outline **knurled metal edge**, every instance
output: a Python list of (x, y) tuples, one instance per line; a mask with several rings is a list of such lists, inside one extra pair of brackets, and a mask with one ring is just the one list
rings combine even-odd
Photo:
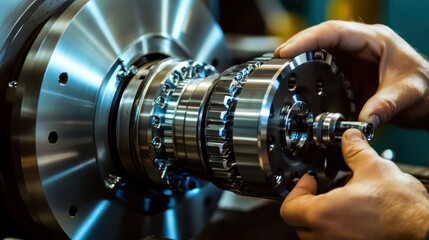
[(265, 62), (271, 60), (272, 55), (265, 55), (242, 64), (234, 66), (228, 69), (221, 74), (216, 83), (209, 98), (205, 122), (205, 131), (206, 151), (209, 165), (217, 184), (225, 189), (242, 194), (246, 194), (246, 188), (237, 168), (233, 152), (232, 137), (232, 128), (234, 115), (233, 112), (239, 95), (242, 88), (249, 77)]
[[(215, 73), (215, 71), (213, 67), (207, 64), (201, 62), (191, 60), (181, 61), (174, 64), (176, 65), (161, 84), (161, 90), (159, 95), (155, 101), (153, 108), (152, 123), (152, 144), (156, 149), (160, 149), (157, 153), (157, 157), (164, 158), (170, 157), (174, 153), (173, 134), (173, 127), (174, 117), (175, 107), (177, 107), (181, 94), (182, 89), (191, 81), (197, 79), (204, 78)], [(159, 145), (156, 144), (155, 138), (159, 138)]]
[[(213, 66), (198, 61), (190, 60), (176, 62), (169, 75), (164, 78), (165, 79), (161, 84), (161, 90), (154, 104), (152, 112), (152, 138), (151, 143), (155, 151), (155, 162), (162, 174), (162, 178), (164, 178), (167, 172), (174, 175), (180, 175), (181, 173), (175, 171), (174, 162), (168, 160), (176, 159), (175, 152), (174, 137), (173, 128), (175, 115), (175, 111), (178, 105), (183, 89), (192, 81), (196, 79), (202, 79), (212, 75), (216, 72)], [(175, 189), (177, 187), (172, 185), (170, 180), (164, 179), (171, 188)]]

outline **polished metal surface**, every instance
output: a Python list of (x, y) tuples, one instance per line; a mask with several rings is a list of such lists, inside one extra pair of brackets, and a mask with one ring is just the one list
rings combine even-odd
[(246, 190), (239, 174), (235, 159), (233, 140), (233, 121), (235, 113), (235, 107), (237, 103), (239, 94), (249, 76), (253, 74), (262, 64), (270, 59), (270, 57), (260, 57), (247, 62), (230, 68), (221, 74), (213, 89), (208, 104), (205, 123), (205, 138), (203, 138), (206, 146), (205, 155), (208, 159), (208, 163), (213, 173), (212, 181), (222, 188), (242, 194), (246, 194)]
[[(307, 128), (313, 124), (313, 116), (311, 110), (307, 107), (306, 103), (300, 100), (295, 98), (291, 106), (289, 106), (284, 110), (287, 112), (284, 125), (286, 146), (289, 151), (294, 155), (299, 154), (301, 149), (302, 149), (308, 144), (307, 142), (310, 137), (310, 133)], [(275, 146), (271, 146), (272, 149)]]
[[(296, 146), (292, 147), (293, 128), (289, 128), (291, 119), (300, 120), (292, 116), (296, 114), (297, 106), (302, 106), (302, 111), (297, 111), (301, 115), (307, 115), (308, 124), (312, 123), (311, 116), (315, 116), (324, 111), (342, 112), (351, 120), (352, 112), (348, 104), (353, 102), (343, 93), (347, 90), (344, 85), (345, 80), (333, 61), (330, 55), (323, 52), (304, 53), (291, 60), (274, 59), (265, 63), (246, 81), (235, 110), (233, 141), (236, 164), (242, 179), (249, 191), (255, 195), (270, 196), (277, 194), (284, 196), (294, 187), (294, 179), (302, 175), (310, 169), (318, 174), (321, 189), (329, 185), (330, 179), (338, 167), (336, 163), (341, 157), (338, 149), (330, 149), (326, 151), (322, 151), (308, 141), (296, 141)], [(311, 135), (310, 128), (301, 130), (297, 137), (302, 140)]]
[(346, 121), (345, 117), (340, 113), (332, 113), (327, 112), (319, 114), (316, 118), (312, 126), (313, 140), (318, 147), (323, 148), (327, 148), (329, 145), (334, 146), (339, 146), (341, 141), (341, 137), (346, 130), (352, 128), (360, 130), (364, 134), (365, 138), (369, 141), (374, 137), (374, 129), (371, 123), (360, 122), (350, 121)]
[[(356, 122), (343, 122), (347, 119), (340, 113), (321, 112), (326, 109), (334, 109), (335, 106), (325, 105), (326, 94), (335, 89), (339, 89), (343, 94), (338, 97), (343, 103), (339, 109), (351, 119), (350, 99), (346, 97), (347, 81), (336, 69), (329, 53), (318, 51), (301, 54), (293, 59), (272, 59), (267, 55), (232, 67), (216, 76), (213, 67), (201, 62), (171, 58), (154, 62), (139, 69), (129, 82), (120, 100), (117, 119), (116, 140), (121, 161), (128, 173), (143, 184), (152, 184), (158, 189), (164, 189), (164, 194), (179, 194), (201, 186), (199, 179), (209, 180), (222, 188), (241, 194), (261, 197), (278, 198), (284, 197), (293, 187), (296, 179), (309, 170), (318, 174), (321, 190), (326, 189), (340, 167), (337, 162), (341, 161), (338, 141), (342, 132), (351, 127), (359, 128), (368, 124)], [(324, 149), (337, 153), (337, 156), (327, 156)], [(111, 181), (118, 184), (118, 178), (113, 177)], [(309, 74), (307, 68), (317, 69)]]
[[(218, 63), (217, 67), (221, 69), (228, 64), (221, 31), (203, 5), (197, 1), (80, 1), (73, 2), (65, 11), (54, 16), (46, 23), (38, 35), (24, 63), (14, 95), (13, 114), (11, 118), (16, 120), (12, 125), (12, 146), (18, 154), (14, 156), (17, 168), (22, 168), (22, 178), (16, 180), (20, 182), (20, 193), (33, 220), (49, 230), (49, 236), (62, 238), (66, 236), (74, 239), (87, 238), (139, 238), (149, 233), (174, 238), (191, 236), (198, 232), (212, 206), (205, 209), (202, 205), (200, 213), (191, 218), (186, 211), (189, 193), (181, 197), (183, 204), (173, 205), (170, 209), (152, 216), (144, 214), (145, 196), (127, 188), (117, 188), (111, 189), (107, 186), (118, 181), (121, 172), (115, 168), (115, 160), (110, 151), (108, 129), (111, 106), (121, 82), (118, 78), (122, 69), (120, 63), (128, 67), (151, 54), (189, 58), (202, 61)], [(178, 219), (187, 217), (189, 222), (198, 221), (190, 228), (180, 223)], [(198, 189), (211, 199), (220, 191)], [(165, 227), (150, 227), (161, 224)]]
[[(36, 1), (23, 5), (17, 4), (9, 6), (11, 17), (22, 11), (22, 15), (11, 20), (0, 32), (7, 35), (2, 41), (0, 73), (11, 72), (1, 76), (2, 114), (6, 116), (2, 129), (6, 133), (2, 139), (7, 147), (8, 160), (1, 163), (1, 177), (6, 179), (0, 195), (12, 206), (22, 209), (18, 217), (24, 219), (37, 236), (59, 239), (137, 239), (152, 235), (176, 239), (188, 239), (197, 235), (206, 224), (222, 191), (212, 185), (243, 195), (281, 199), (285, 197), (304, 173), (311, 171), (317, 175), (320, 191), (328, 189), (343, 161), (337, 142), (345, 129), (353, 127), (370, 133), (368, 125), (351, 121), (356, 113), (350, 86), (329, 54), (324, 51), (306, 52), (292, 59), (273, 59), (270, 54), (230, 67), (222, 33), (202, 3), (196, 0), (175, 1), (159, 0), (78, 0), (74, 1)], [(22, 20), (30, 31), (17, 34), (29, 41), (25, 47), (14, 39), (15, 23)], [(33, 25), (27, 25), (27, 20), (37, 18)]]
[(18, 21), (18, 20), (26, 11), (35, 1), (19, 1), (9, 0), (5, 0), (0, 2), (0, 9), (2, 9), (2, 13), (0, 16), (0, 21), (3, 25), (0, 25), (0, 49), (2, 49), (7, 37), (13, 28), (13, 27)]
[[(31, 31), (48, 18), (55, 12), (57, 8), (66, 2), (66, 0), (50, 1), (34, 0), (24, 1), (4, 0), (0, 2), (1, 15), (0, 16), (0, 38), (0, 63), (3, 62), (6, 52), (13, 44), (10, 43), (26, 40)], [(16, 51), (22, 50), (20, 46)]]
[[(156, 102), (149, 111), (142, 110), (140, 113), (141, 119), (139, 120), (141, 129), (153, 128), (148, 137), (142, 135), (139, 139), (146, 139), (141, 146), (148, 146), (156, 152), (156, 156), (148, 161), (152, 162), (156, 159), (161, 160), (173, 159), (179, 161), (187, 168), (199, 173), (207, 171), (204, 162), (200, 161), (201, 157), (200, 151), (201, 147), (199, 143), (200, 135), (200, 125), (202, 121), (202, 107), (206, 101), (206, 95), (207, 91), (211, 86), (214, 79), (204, 79), (207, 77), (215, 74), (215, 69), (211, 66), (201, 62), (193, 61), (184, 61), (177, 64), (171, 69), (164, 70), (161, 84), (162, 88), (158, 85), (154, 86), (159, 90), (154, 98), (142, 98), (141, 103), (147, 106), (149, 102)], [(148, 156), (151, 151), (144, 151), (141, 147), (140, 156)], [(152, 112), (150, 119), (146, 119), (147, 112)], [(154, 123), (153, 118), (160, 119), (160, 123)], [(151, 126), (144, 126), (149, 122)], [(158, 138), (160, 141), (153, 141)]]

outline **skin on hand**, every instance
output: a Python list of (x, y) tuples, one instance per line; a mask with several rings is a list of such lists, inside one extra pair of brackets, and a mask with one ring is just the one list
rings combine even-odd
[(334, 55), (340, 68), (352, 84), (352, 89), (355, 93), (358, 109), (362, 109), (359, 116), (359, 121), (371, 122), (375, 127), (390, 120), (403, 126), (429, 129), (429, 80), (429, 63), (404, 40), (389, 28), (383, 25), (369, 25), (355, 22), (335, 21), (328, 21), (302, 31), (277, 48), (274, 53), (274, 57), (291, 58), (303, 52), (325, 49)]
[(317, 184), (314, 178), (309, 175), (304, 175), (286, 198), (280, 210), (281, 216), (286, 223), (296, 228), (298, 235), (302, 239), (423, 239), (429, 228), (429, 195), (424, 186), (416, 179), (410, 175), (402, 172), (393, 162), (381, 158), (368, 144), (364, 137), (358, 130), (350, 129), (344, 133), (342, 140), (342, 150), (346, 162), (353, 172), (352, 176), (345, 186), (334, 189), (324, 194), (316, 195)]

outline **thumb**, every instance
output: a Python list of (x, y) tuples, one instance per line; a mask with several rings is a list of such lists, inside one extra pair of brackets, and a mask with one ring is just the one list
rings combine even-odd
[(355, 129), (350, 129), (345, 131), (343, 135), (341, 144), (343, 156), (346, 163), (351, 169), (353, 172), (357, 171), (361, 168), (366, 166), (369, 162), (379, 158), (377, 153), (368, 143), (365, 137), (359, 130)]

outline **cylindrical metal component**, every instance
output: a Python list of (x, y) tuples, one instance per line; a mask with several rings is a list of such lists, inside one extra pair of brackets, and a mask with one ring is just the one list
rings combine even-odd
[(369, 142), (374, 136), (374, 129), (371, 123), (352, 121), (346, 121), (345, 117), (340, 113), (334, 113), (326, 112), (320, 114), (316, 117), (314, 122), (312, 126), (313, 138), (315, 144), (319, 147), (323, 149), (329, 146), (337, 146), (340, 144), (342, 135), (346, 130), (352, 128), (360, 130), (365, 136)]
[[(0, 196), (12, 211), (18, 210), (24, 213), (15, 216), (26, 229), (27, 221), (48, 233), (43, 235), (36, 233), (29, 235), (41, 238), (72, 239), (86, 238), (90, 239), (137, 238), (153, 235), (176, 239), (186, 239), (195, 237), (216, 205), (203, 206), (197, 197), (207, 198), (215, 204), (220, 193), (212, 186), (201, 188), (198, 195), (180, 196), (180, 201), (172, 201), (145, 176), (151, 174), (150, 180), (161, 175), (153, 162), (144, 166), (136, 165), (135, 156), (125, 150), (139, 148), (139, 142), (130, 142), (140, 133), (135, 131), (136, 121), (134, 112), (139, 112), (139, 93), (148, 83), (146, 78), (140, 78), (144, 73), (144, 63), (169, 57), (215, 63), (220, 71), (230, 65), (222, 32), (201, 1), (163, 1), (141, 0), (137, 1), (89, 0), (70, 1), (66, 0), (31, 0), (12, 4), (19, 6), (20, 13), (8, 11), (9, 1), (1, 1), (1, 19), (9, 19), (0, 28), (0, 97), (7, 100), (1, 104), (1, 141), (3, 148), (0, 174), (5, 181), (1, 181)], [(173, 232), (178, 222), (184, 222), (183, 217), (191, 227)], [(148, 118), (149, 126), (136, 131), (152, 131), (152, 119), (156, 126), (157, 119)], [(130, 68), (133, 64), (142, 71), (135, 75), (122, 67)], [(192, 216), (188, 214), (189, 205), (198, 208)], [(158, 73), (154, 68), (145, 72)], [(162, 212), (168, 207), (173, 207), (166, 213)], [(143, 112), (151, 116), (153, 112)], [(134, 176), (142, 176), (136, 181)]]
[[(37, 230), (27, 237), (84, 239), (141, 238), (150, 235), (163, 236), (174, 239), (187, 239), (195, 236), (208, 219), (221, 192), (212, 185), (244, 195), (271, 198), (284, 198), (302, 175), (310, 171), (317, 174), (319, 191), (329, 188), (343, 162), (339, 145), (343, 132), (351, 128), (359, 129), (370, 141), (374, 134), (372, 124), (350, 121), (358, 114), (350, 84), (340, 71), (331, 55), (324, 51), (307, 52), (290, 59), (275, 59), (269, 54), (226, 69), (230, 66), (221, 30), (201, 1), (107, 0), (32, 0), (27, 3), (13, 3), (9, 0), (2, 7), (0, 34), (0, 97), (5, 100), (1, 104), (0, 141), (3, 147), (0, 169), (0, 206), (0, 223), (4, 224), (4, 209), (9, 209), (27, 230)], [(47, 235), (37, 234), (39, 229)]]
[[(293, 186), (289, 180), (301, 175), (310, 170), (318, 172), (320, 179), (326, 179), (324, 156), (320, 149), (337, 143), (339, 131), (343, 130), (343, 124), (337, 130), (337, 124), (346, 119), (341, 113), (324, 113), (319, 115), (313, 124), (313, 116), (324, 106), (325, 96), (332, 88), (339, 89), (344, 80), (329, 55), (323, 51), (300, 55), (292, 60), (282, 59), (271, 59), (271, 56), (264, 56), (230, 68), (217, 76), (212, 76), (215, 72), (212, 66), (191, 60), (169, 59), (155, 62), (150, 67), (143, 65), (136, 75), (132, 77), (122, 95), (118, 110), (116, 136), (116, 142), (122, 164), (129, 175), (144, 182), (148, 180), (158, 188), (163, 189), (169, 188), (179, 192), (188, 189), (185, 183), (192, 182), (192, 176), (210, 181), (223, 188), (245, 195), (268, 197), (285, 196)], [(307, 72), (309, 66), (321, 72), (320, 77)], [(338, 77), (338, 81), (323, 80)], [(346, 108), (336, 110), (348, 113)], [(316, 146), (311, 142), (312, 137)]]
[(311, 126), (313, 123), (313, 115), (309, 107), (303, 101), (299, 100), (292, 104), (292, 106), (288, 106), (285, 115), (285, 126), (284, 126), (286, 146), (291, 153), (295, 155), (300, 153), (300, 152), (304, 147), (307, 143), (307, 142), (311, 137), (311, 129), (307, 126)]
[(345, 120), (344, 116), (340, 113), (330, 113), (326, 112), (320, 114), (316, 117), (312, 127), (313, 129), (313, 139), (315, 144), (322, 149), (334, 145), (334, 146), (338, 144), (336, 137), (335, 130), (337, 122), (341, 120)]
[(365, 137), (368, 141), (371, 141), (374, 136), (374, 128), (372, 124), (370, 123), (354, 121), (339, 121), (336, 126), (335, 131), (335, 138), (337, 139), (341, 139), (343, 133), (348, 129), (357, 129), (363, 133)]

